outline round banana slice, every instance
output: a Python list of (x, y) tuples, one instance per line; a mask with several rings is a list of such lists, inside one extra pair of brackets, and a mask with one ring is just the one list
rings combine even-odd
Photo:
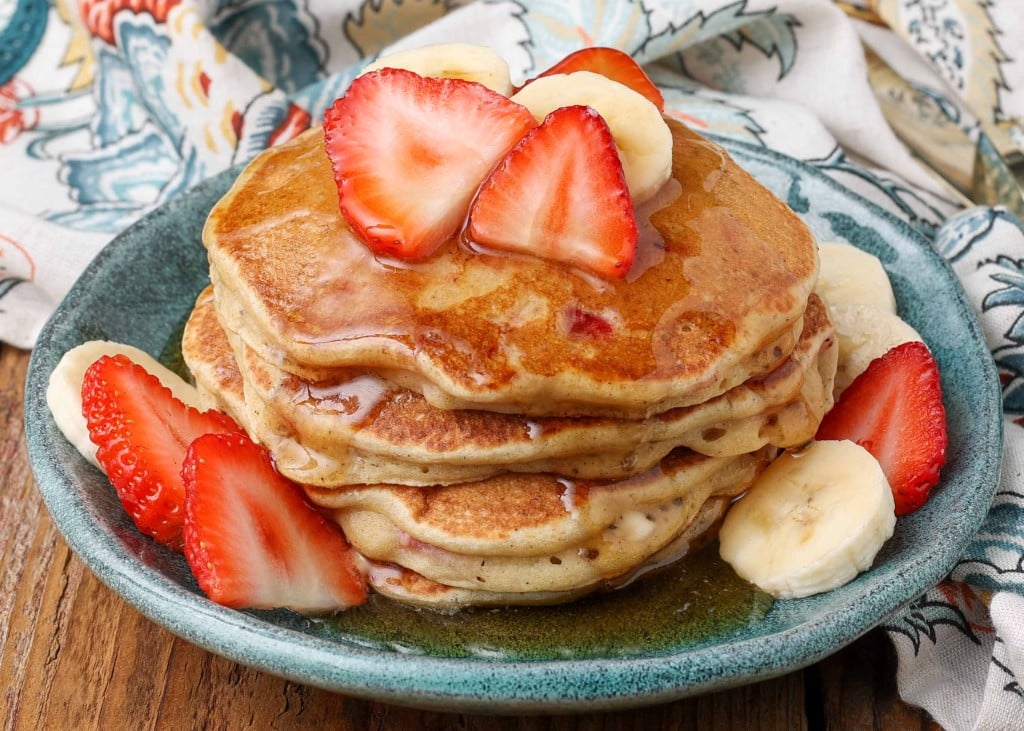
[(879, 259), (873, 255), (849, 244), (836, 242), (819, 243), (820, 269), (817, 290), (830, 305), (844, 305), (859, 304), (873, 306), (892, 314), (896, 314), (896, 302), (890, 281)]
[(851, 581), (857, 574), (869, 568), (885, 541), (892, 535), (895, 525), (894, 500), (888, 483), (876, 459), (859, 445), (846, 440), (813, 442), (801, 451), (783, 453), (757, 480), (745, 496), (729, 510), (720, 531), (720, 554), (740, 576), (778, 598), (799, 598), (833, 589)]
[(151, 373), (179, 399), (189, 405), (200, 408), (200, 396), (195, 388), (143, 351), (133, 346), (113, 342), (96, 340), (84, 343), (66, 352), (50, 375), (46, 395), (47, 405), (58, 427), (72, 445), (93, 465), (100, 467), (96, 457), (97, 446), (90, 440), (86, 421), (82, 412), (82, 384), (86, 370), (102, 356), (122, 354)]
[(598, 112), (608, 125), (621, 160), (628, 189), (636, 205), (652, 198), (670, 178), (672, 163), (672, 142), (671, 133), (656, 106), (642, 95), (625, 85), (593, 72), (581, 71), (567, 74), (557, 74), (541, 77), (529, 83), (510, 98), (528, 109), (540, 123), (554, 109), (575, 105), (586, 105)]
[(362, 74), (385, 68), (398, 68), (410, 71), (425, 77), (444, 78), (455, 78), (479, 83), (505, 96), (509, 96), (513, 91), (508, 63), (493, 50), (484, 46), (460, 43), (448, 43), (421, 47), (380, 57), (365, 68)]
[(833, 393), (836, 399), (857, 376), (865, 370), (872, 360), (883, 355), (892, 348), (905, 342), (923, 340), (915, 329), (895, 314), (869, 305), (859, 304), (830, 306), (830, 315), (836, 332), (838, 348), (838, 364)]

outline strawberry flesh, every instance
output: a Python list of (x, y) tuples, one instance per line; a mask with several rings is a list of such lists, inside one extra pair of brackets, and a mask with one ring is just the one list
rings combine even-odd
[(185, 486), (185, 556), (202, 590), (216, 603), (235, 608), (287, 608), (306, 613), (323, 613), (343, 609), (363, 602), (367, 594), (366, 580), (355, 564), (354, 554), (340, 529), (308, 503), (298, 485), (277, 473), (268, 452), (243, 434), (211, 434), (198, 438), (189, 448), (181, 471)]
[(471, 209), (467, 233), (471, 245), (504, 251), (521, 252), (570, 264), (608, 278), (624, 278), (635, 257), (638, 234), (634, 209), (624, 178), (621, 162), (606, 122), (593, 109), (583, 106), (557, 108), (536, 128), (528, 133), (483, 182)]
[(853, 381), (821, 423), (816, 438), (820, 440), (850, 439), (868, 450), (879, 462), (893, 492), (897, 516), (910, 513), (924, 504), (931, 490), (938, 482), (941, 467), (945, 464), (948, 437), (938, 370), (934, 358), (922, 342), (909, 342), (897, 346), (873, 361), (864, 372)]
[(573, 306), (569, 314), (569, 331), (571, 335), (598, 337), (612, 334), (613, 328), (610, 322), (602, 316)]
[(387, 68), (357, 77), (347, 92), (324, 115), (325, 144), (339, 192), (341, 212), (350, 226), (377, 254), (412, 259), (426, 258), (455, 235), (465, 220), (473, 194), (494, 165), (536, 123), (528, 109), (479, 84), (458, 79), (425, 78), (407, 70)]
[(657, 107), (660, 112), (664, 112), (664, 100), (662, 94), (639, 65), (627, 54), (614, 48), (604, 47), (588, 47), (570, 54), (534, 78), (539, 78), (556, 74), (565, 74), (581, 71), (588, 71), (602, 75), (610, 79), (623, 84), (646, 97)]
[(123, 355), (100, 357), (84, 374), (82, 390), (83, 411), (91, 439), (97, 446), (97, 459), (113, 485), (126, 511), (140, 531), (175, 549), (181, 549), (184, 514), (184, 490), (180, 475), (180, 468), (188, 445), (197, 437), (210, 432), (237, 432), (240, 428), (231, 418), (217, 411), (202, 412), (181, 402), (155, 377)]

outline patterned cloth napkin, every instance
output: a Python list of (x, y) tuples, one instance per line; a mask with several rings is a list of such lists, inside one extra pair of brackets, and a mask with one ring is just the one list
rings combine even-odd
[(1024, 410), (1024, 236), (1019, 219), (1024, 207), (1010, 164), (1024, 161), (1024, 3), (1019, 0), (522, 0), (221, 0), (0, 0), (0, 340), (29, 349), (45, 320), (86, 264), (115, 233), (187, 188), (314, 124), (367, 61), (386, 51), (454, 40), (491, 45), (509, 61), (514, 81), (522, 81), (583, 45), (606, 45), (624, 49), (644, 64), (665, 92), (667, 113), (696, 127), (797, 157), (918, 228), (953, 265), (977, 309), (1004, 384), (1006, 446), (1002, 482), (986, 523), (949, 579), (888, 620), (886, 627), (899, 654), (898, 685), (904, 700), (924, 707), (946, 728), (1024, 729), (1024, 523), (1024, 432), (1016, 416)]

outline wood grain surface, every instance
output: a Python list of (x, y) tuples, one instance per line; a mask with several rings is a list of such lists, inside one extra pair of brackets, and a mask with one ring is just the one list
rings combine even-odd
[(29, 353), (0, 344), (0, 690), (0, 718), (5, 729), (262, 729), (413, 730), (622, 731), (636, 729), (766, 730), (821, 729), (939, 729), (926, 714), (899, 701), (894, 685), (895, 661), (889, 641), (879, 632), (872, 632), (830, 658), (810, 668), (755, 685), (648, 708), (619, 712), (552, 716), (506, 717), (429, 712), (355, 699), (290, 682), (215, 656), (154, 625), (93, 577), (62, 540), (37, 494), (24, 447), (23, 390)]

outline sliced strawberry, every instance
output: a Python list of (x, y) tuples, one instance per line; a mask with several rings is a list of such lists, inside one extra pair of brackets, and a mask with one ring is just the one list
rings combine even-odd
[(173, 548), (181, 549), (184, 514), (184, 490), (180, 475), (181, 464), (188, 446), (197, 437), (210, 432), (237, 432), (240, 428), (231, 418), (217, 411), (202, 412), (181, 402), (155, 377), (123, 355), (101, 357), (86, 370), (82, 387), (83, 411), (91, 439), (98, 447), (97, 458), (115, 489), (125, 509), (140, 531)]
[(897, 516), (909, 513), (921, 506), (938, 480), (940, 471), (945, 462), (947, 431), (938, 370), (935, 360), (922, 342), (908, 342), (895, 347), (869, 365), (867, 369), (850, 384), (834, 407), (825, 417), (816, 436), (820, 440), (848, 439), (858, 443), (877, 458), (893, 490)]
[(627, 54), (614, 48), (604, 47), (590, 47), (573, 52), (551, 67), (540, 74), (536, 78), (558, 74), (565, 74), (581, 71), (594, 72), (625, 85), (649, 99), (660, 111), (664, 112), (664, 100), (662, 94), (639, 65)]
[(495, 249), (526, 253), (571, 264), (609, 278), (624, 278), (634, 260), (638, 233), (632, 201), (625, 183), (622, 166), (607, 124), (595, 111), (582, 105), (555, 109), (543, 122), (520, 141), (483, 183), (470, 211), (468, 234), (471, 243)]
[(216, 603), (237, 608), (266, 608), (285, 607), (308, 613), (328, 612), (359, 604), (367, 597), (366, 581), (355, 565), (354, 554), (340, 530), (307, 502), (299, 487), (276, 472), (268, 452), (243, 434), (212, 434), (198, 438), (189, 449), (181, 471), (186, 486), (185, 555), (201, 589)]
[(406, 70), (386, 68), (363, 75), (354, 81), (346, 94), (324, 113), (325, 143), (337, 183), (342, 214), (356, 233), (377, 253), (405, 258), (426, 258), (456, 233), (464, 221), (474, 192), (497, 161), (536, 123), (528, 109), (479, 84), (458, 79), (425, 78)]

